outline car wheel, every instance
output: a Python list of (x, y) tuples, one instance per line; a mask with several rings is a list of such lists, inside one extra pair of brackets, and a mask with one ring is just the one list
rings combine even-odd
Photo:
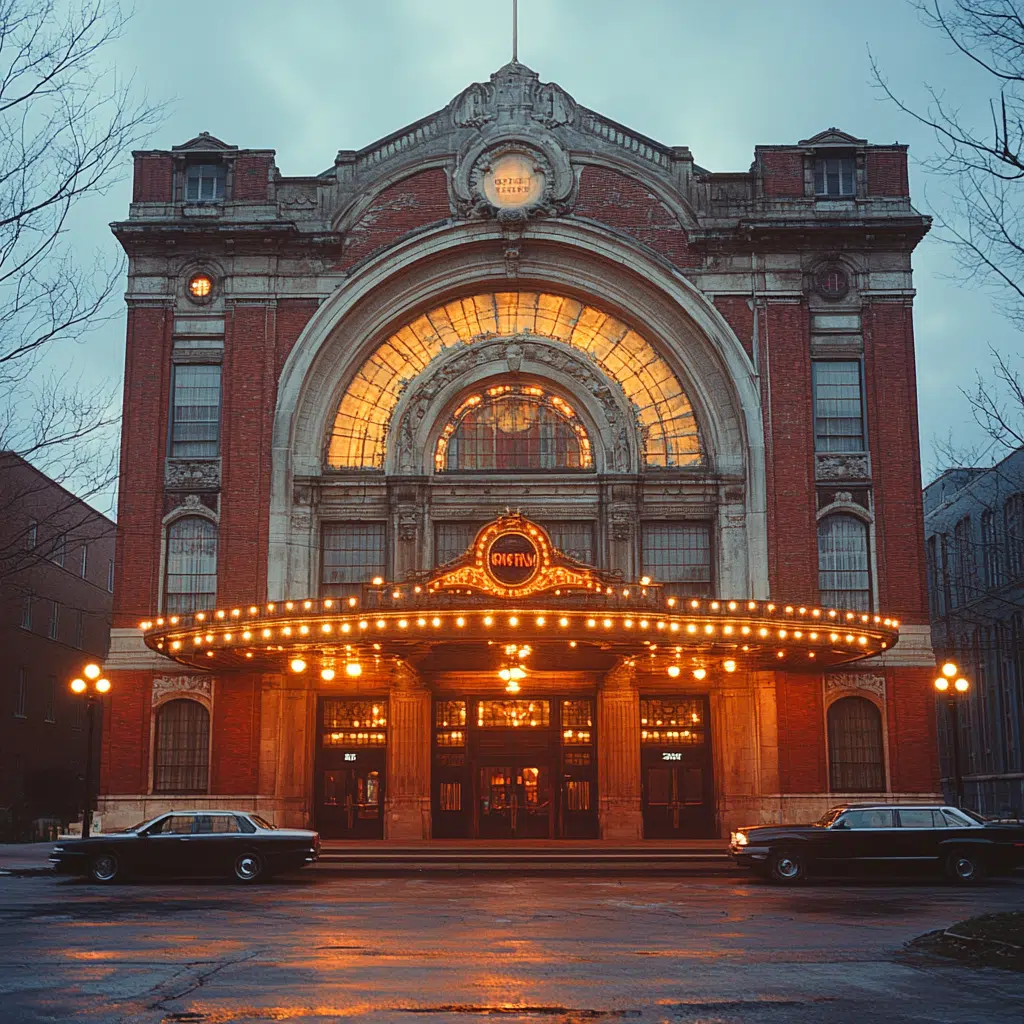
[(239, 854), (234, 863), (234, 875), (237, 881), (248, 885), (257, 881), (264, 875), (264, 868), (262, 860), (259, 855), (253, 852)]
[(795, 884), (803, 880), (806, 875), (806, 866), (804, 857), (800, 854), (791, 850), (781, 850), (771, 854), (767, 862), (768, 874), (772, 881), (784, 884)]
[(946, 862), (946, 873), (948, 878), (957, 884), (970, 885), (982, 881), (986, 874), (984, 862), (978, 854), (972, 851), (964, 850), (955, 850), (948, 855)]
[(90, 876), (96, 883), (107, 884), (114, 882), (120, 875), (120, 867), (117, 856), (110, 852), (102, 852), (93, 857), (90, 863)]

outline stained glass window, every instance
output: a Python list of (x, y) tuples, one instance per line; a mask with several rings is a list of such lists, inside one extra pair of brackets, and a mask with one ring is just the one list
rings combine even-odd
[(550, 723), (550, 702), (545, 700), (482, 700), (477, 703), (477, 726), (484, 728), (548, 727)]
[(641, 730), (641, 743), (646, 745), (675, 746), (701, 745), (705, 740), (704, 705), (700, 698), (680, 698), (664, 699), (646, 698), (640, 700)]
[(387, 700), (367, 701), (355, 701), (327, 699), (323, 702), (323, 725), (325, 729), (352, 728), (384, 728), (387, 724)]

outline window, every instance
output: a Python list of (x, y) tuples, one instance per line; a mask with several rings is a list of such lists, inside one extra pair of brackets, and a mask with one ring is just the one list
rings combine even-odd
[(165, 591), (165, 612), (172, 614), (186, 613), (213, 608), (216, 596), (216, 584), (218, 527), (203, 517), (191, 516), (174, 521), (167, 529), (167, 545)]
[(573, 409), (558, 396), (547, 394), (535, 386), (499, 385), (464, 400), (438, 440), (434, 468), (439, 472), (472, 471), (569, 470), (592, 469), (593, 465), (589, 438)]
[(675, 698), (671, 699), (641, 698), (640, 704), (641, 744), (657, 746), (686, 746), (703, 744), (705, 740), (704, 719), (704, 702), (699, 698)]
[(893, 811), (886, 809), (864, 809), (850, 811), (843, 815), (836, 824), (836, 828), (855, 829), (884, 829), (893, 827)]
[(38, 522), (34, 519), (30, 519), (26, 534), (26, 547), (29, 551), (35, 549), (38, 541)]
[(830, 785), (831, 792), (881, 792), (885, 790), (881, 716), (877, 707), (869, 700), (859, 697), (845, 697), (836, 701), (829, 707), (827, 715), (828, 729)]
[(1009, 581), (1015, 581), (1024, 575), (1024, 494), (1014, 494), (1007, 499), (1004, 506), (1004, 524), (1006, 540), (1006, 572)]
[(337, 593), (385, 574), (385, 527), (383, 523), (365, 522), (361, 523), (327, 523), (323, 525), (322, 544), (322, 583), (325, 594)]
[(963, 517), (954, 525), (954, 574), (952, 594), (954, 606), (970, 602), (976, 595), (976, 579), (972, 529), (970, 517)]
[(27, 717), (27, 702), (28, 674), (26, 668), (20, 667), (18, 671), (15, 694), (13, 714), (15, 718), (23, 718)]
[(58, 639), (59, 629), (60, 607), (59, 602), (53, 601), (51, 604), (51, 611), (48, 634), (49, 638), (54, 640)]
[(72, 705), (72, 720), (71, 727), (75, 730), (81, 730), (84, 726), (85, 710), (86, 702), (81, 699), (75, 699)]
[(550, 702), (546, 700), (482, 700), (477, 702), (477, 726), (481, 728), (515, 728), (523, 726), (536, 728), (540, 727), (547, 728), (550, 724)]
[(55, 723), (56, 681), (55, 677), (47, 677), (45, 692), (44, 721), (47, 723)]
[(108, 560), (107, 582), (107, 588), (108, 592), (113, 593), (114, 587), (114, 561), (112, 560)]
[(819, 589), (821, 603), (828, 606), (863, 611), (871, 610), (871, 594), (867, 525), (855, 516), (843, 513), (828, 516), (818, 524)]
[(855, 158), (851, 156), (820, 157), (815, 160), (814, 176), (815, 196), (826, 197), (854, 196), (856, 192)]
[(88, 566), (88, 544), (83, 543), (80, 549), (80, 557), (79, 574), (82, 579), (86, 578)]
[(711, 527), (709, 523), (687, 522), (646, 522), (642, 528), (642, 554), (643, 572), (658, 583), (683, 585), (672, 589), (679, 592), (695, 596), (710, 596), (712, 586), (711, 563)]
[(222, 165), (208, 164), (194, 164), (188, 166), (186, 170), (185, 197), (187, 202), (210, 202), (223, 199), (225, 194), (226, 171)]
[(188, 835), (193, 833), (195, 825), (195, 815), (189, 814), (174, 814), (159, 820), (146, 831), (146, 835)]
[(234, 815), (215, 815), (199, 814), (197, 818), (197, 834), (236, 834), (242, 832), (238, 820)]
[(33, 610), (34, 600), (33, 595), (29, 594), (24, 597), (22, 605), (21, 625), (22, 629), (31, 630), (33, 626)]
[(219, 450), (220, 395), (221, 391), (221, 367), (217, 365), (189, 364), (176, 364), (174, 368), (173, 397), (171, 417), (171, 456), (176, 457), (203, 458), (217, 457)]
[(821, 452), (852, 452), (865, 450), (861, 386), (861, 365), (857, 360), (839, 361), (813, 361), (812, 368), (814, 407), (815, 450)]
[(922, 829), (941, 828), (945, 827), (945, 823), (939, 810), (926, 809), (899, 809), (899, 821), (900, 827), (907, 828)]
[(84, 612), (80, 609), (76, 611), (75, 628), (75, 633), (74, 646), (80, 649), (84, 649)]
[(435, 528), (434, 565), (438, 566), (446, 564), (464, 554), (483, 524), (471, 522), (437, 522)]
[(66, 535), (62, 534), (55, 538), (51, 552), (50, 559), (57, 565), (63, 568), (65, 564), (66, 556)]
[(196, 700), (176, 699), (165, 704), (157, 711), (153, 787), (155, 792), (171, 792), (175, 793), (206, 792), (208, 787), (209, 743), (209, 714), (206, 708)]
[(542, 524), (549, 531), (553, 546), (571, 558), (588, 565), (595, 565), (594, 534), (593, 523), (588, 521), (553, 521)]

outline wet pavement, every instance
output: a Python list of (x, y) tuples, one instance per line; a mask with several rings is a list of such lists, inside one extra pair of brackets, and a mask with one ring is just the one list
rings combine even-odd
[(45, 877), (0, 877), (0, 1020), (7, 1024), (61, 1021), (202, 1024), (273, 1021), (310, 1022), (356, 1021), (467, 1024), (476, 1021), (606, 1021), (779, 1024), (938, 1021), (959, 1024), (1019, 1024), (1024, 1017), (1024, 975), (993, 969), (973, 969), (908, 953), (902, 946), (915, 936), (979, 913), (1024, 908), (1024, 879), (1000, 880), (969, 890), (927, 884), (819, 883), (788, 890), (730, 878), (570, 878), (549, 876), (346, 878), (301, 875), (252, 888), (197, 883), (95, 887), (78, 881)]

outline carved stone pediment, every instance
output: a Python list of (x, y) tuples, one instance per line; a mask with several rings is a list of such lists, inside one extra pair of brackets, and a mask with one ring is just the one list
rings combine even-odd
[(827, 453), (829, 454), (818, 454), (816, 460), (816, 478), (820, 481), (866, 480), (870, 478), (870, 471), (869, 458), (867, 454)]
[(843, 672), (825, 674), (824, 681), (826, 698), (837, 691), (848, 690), (864, 690), (874, 694), (884, 700), (886, 695), (886, 683), (884, 675), (855, 672)]
[(154, 707), (160, 702), (178, 697), (187, 697), (199, 700), (208, 707), (212, 701), (213, 679), (209, 676), (187, 675), (178, 675), (174, 676), (157, 676), (153, 678), (151, 700)]
[(540, 83), (538, 74), (525, 65), (513, 60), (492, 74), (488, 83), (472, 83), (449, 104), (452, 122), (457, 127), (483, 128), (494, 123), (527, 125), (534, 122), (548, 128), (572, 123), (576, 119), (577, 105), (570, 95), (555, 83)]
[(166, 458), (165, 463), (165, 489), (172, 490), (207, 491), (219, 489), (221, 480), (221, 462), (219, 458), (201, 459)]

